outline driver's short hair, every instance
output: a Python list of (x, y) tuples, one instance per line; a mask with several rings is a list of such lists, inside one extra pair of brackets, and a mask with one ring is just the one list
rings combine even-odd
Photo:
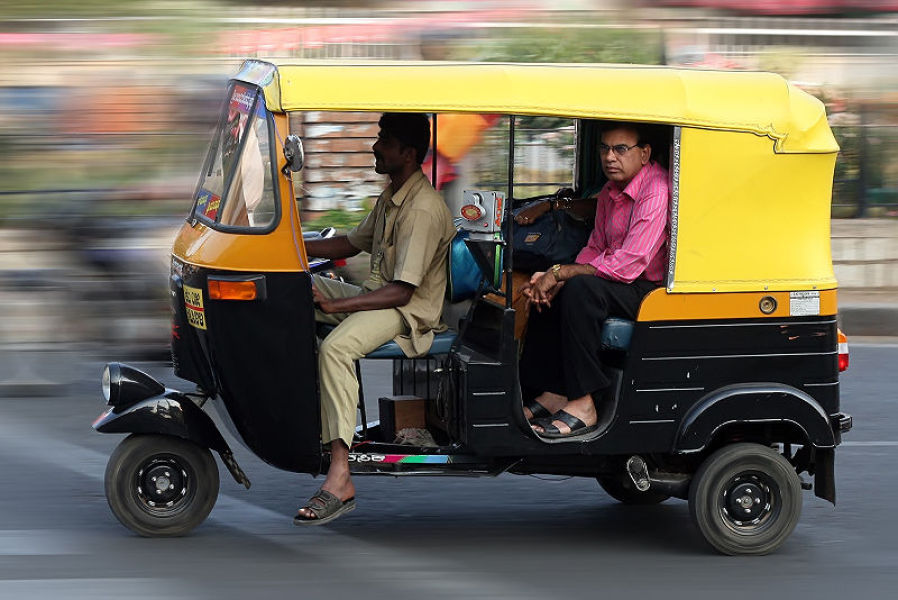
[(428, 116), (423, 113), (383, 113), (378, 122), (380, 129), (397, 140), (404, 147), (410, 147), (415, 150), (417, 164), (422, 164), (427, 153), (430, 141), (430, 124)]

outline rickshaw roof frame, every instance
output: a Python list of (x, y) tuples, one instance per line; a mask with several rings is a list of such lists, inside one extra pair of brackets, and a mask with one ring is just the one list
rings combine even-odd
[(673, 126), (671, 177), (671, 251), (666, 288), (669, 293), (816, 291), (837, 288), (830, 251), (830, 212), (833, 170), (838, 149), (821, 102), (777, 75), (767, 73), (706, 71), (650, 66), (384, 62), (268, 62), (249, 59), (234, 79), (262, 87), (269, 110), (279, 114), (295, 111), (464, 113), (544, 116), (653, 123)]
[(777, 154), (838, 153), (839, 147), (828, 124), (823, 103), (775, 73), (722, 71), (637, 65), (573, 64), (456, 63), (411, 61), (345, 61), (247, 60), (234, 78), (262, 87), (268, 109), (274, 112), (313, 110), (384, 112), (460, 112), (549, 116), (668, 124), (697, 128), (749, 132), (772, 139)]

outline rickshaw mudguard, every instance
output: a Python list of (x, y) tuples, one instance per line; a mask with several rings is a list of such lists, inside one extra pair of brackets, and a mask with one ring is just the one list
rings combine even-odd
[(815, 399), (803, 391), (787, 385), (775, 383), (755, 383), (751, 384), (738, 384), (722, 387), (699, 400), (686, 414), (682, 421), (675, 438), (673, 451), (680, 454), (702, 452), (721, 430), (729, 425), (746, 424), (787, 423), (795, 426), (805, 436), (805, 441), (817, 449), (833, 449), (838, 441), (827, 413)]
[(236, 462), (229, 446), (208, 414), (200, 408), (186, 395), (175, 390), (167, 389), (163, 394), (151, 397), (122, 408), (110, 407), (93, 423), (93, 428), (100, 433), (155, 434), (170, 435), (191, 441), (202, 447), (217, 451), (229, 471), (237, 482), (249, 488), (251, 483)]

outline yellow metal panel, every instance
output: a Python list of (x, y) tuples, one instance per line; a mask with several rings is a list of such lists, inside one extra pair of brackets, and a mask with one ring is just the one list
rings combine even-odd
[(825, 120), (823, 104), (775, 74), (678, 69), (652, 66), (405, 62), (329, 62), (277, 63), (277, 73), (267, 75), (260, 61), (249, 61), (241, 72), (263, 84), (267, 105), (273, 110), (401, 111), (503, 113), (609, 119), (664, 123), (752, 132), (775, 139), (778, 152), (835, 152), (839, 149)]
[(770, 139), (750, 134), (683, 128), (681, 137), (679, 190), (674, 279), (670, 289), (675, 292), (810, 290), (836, 287), (830, 252), (830, 198), (835, 155), (822, 154), (790, 155), (773, 153)]
[(304, 270), (297, 250), (294, 245), (289, 227), (289, 219), (282, 218), (282, 222), (274, 232), (266, 235), (247, 235), (221, 232), (198, 223), (192, 227), (188, 222), (183, 225), (174, 243), (173, 255), (184, 261), (197, 266), (223, 270), (246, 271), (288, 272)]
[[(790, 296), (788, 292), (704, 293), (670, 294), (662, 287), (648, 294), (641, 304), (637, 321), (699, 320), (766, 318), (783, 318), (790, 317)], [(833, 316), (837, 314), (837, 289), (820, 290), (820, 316)], [(771, 314), (764, 314), (760, 309), (760, 301), (766, 297), (772, 297), (776, 302), (776, 308)]]

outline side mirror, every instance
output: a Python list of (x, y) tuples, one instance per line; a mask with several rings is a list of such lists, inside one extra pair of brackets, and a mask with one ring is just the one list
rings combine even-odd
[(284, 142), (284, 155), (286, 160), (286, 164), (284, 169), (285, 175), (288, 171), (297, 172), (302, 169), (304, 162), (304, 152), (302, 140), (298, 135), (292, 134), (287, 136)]

